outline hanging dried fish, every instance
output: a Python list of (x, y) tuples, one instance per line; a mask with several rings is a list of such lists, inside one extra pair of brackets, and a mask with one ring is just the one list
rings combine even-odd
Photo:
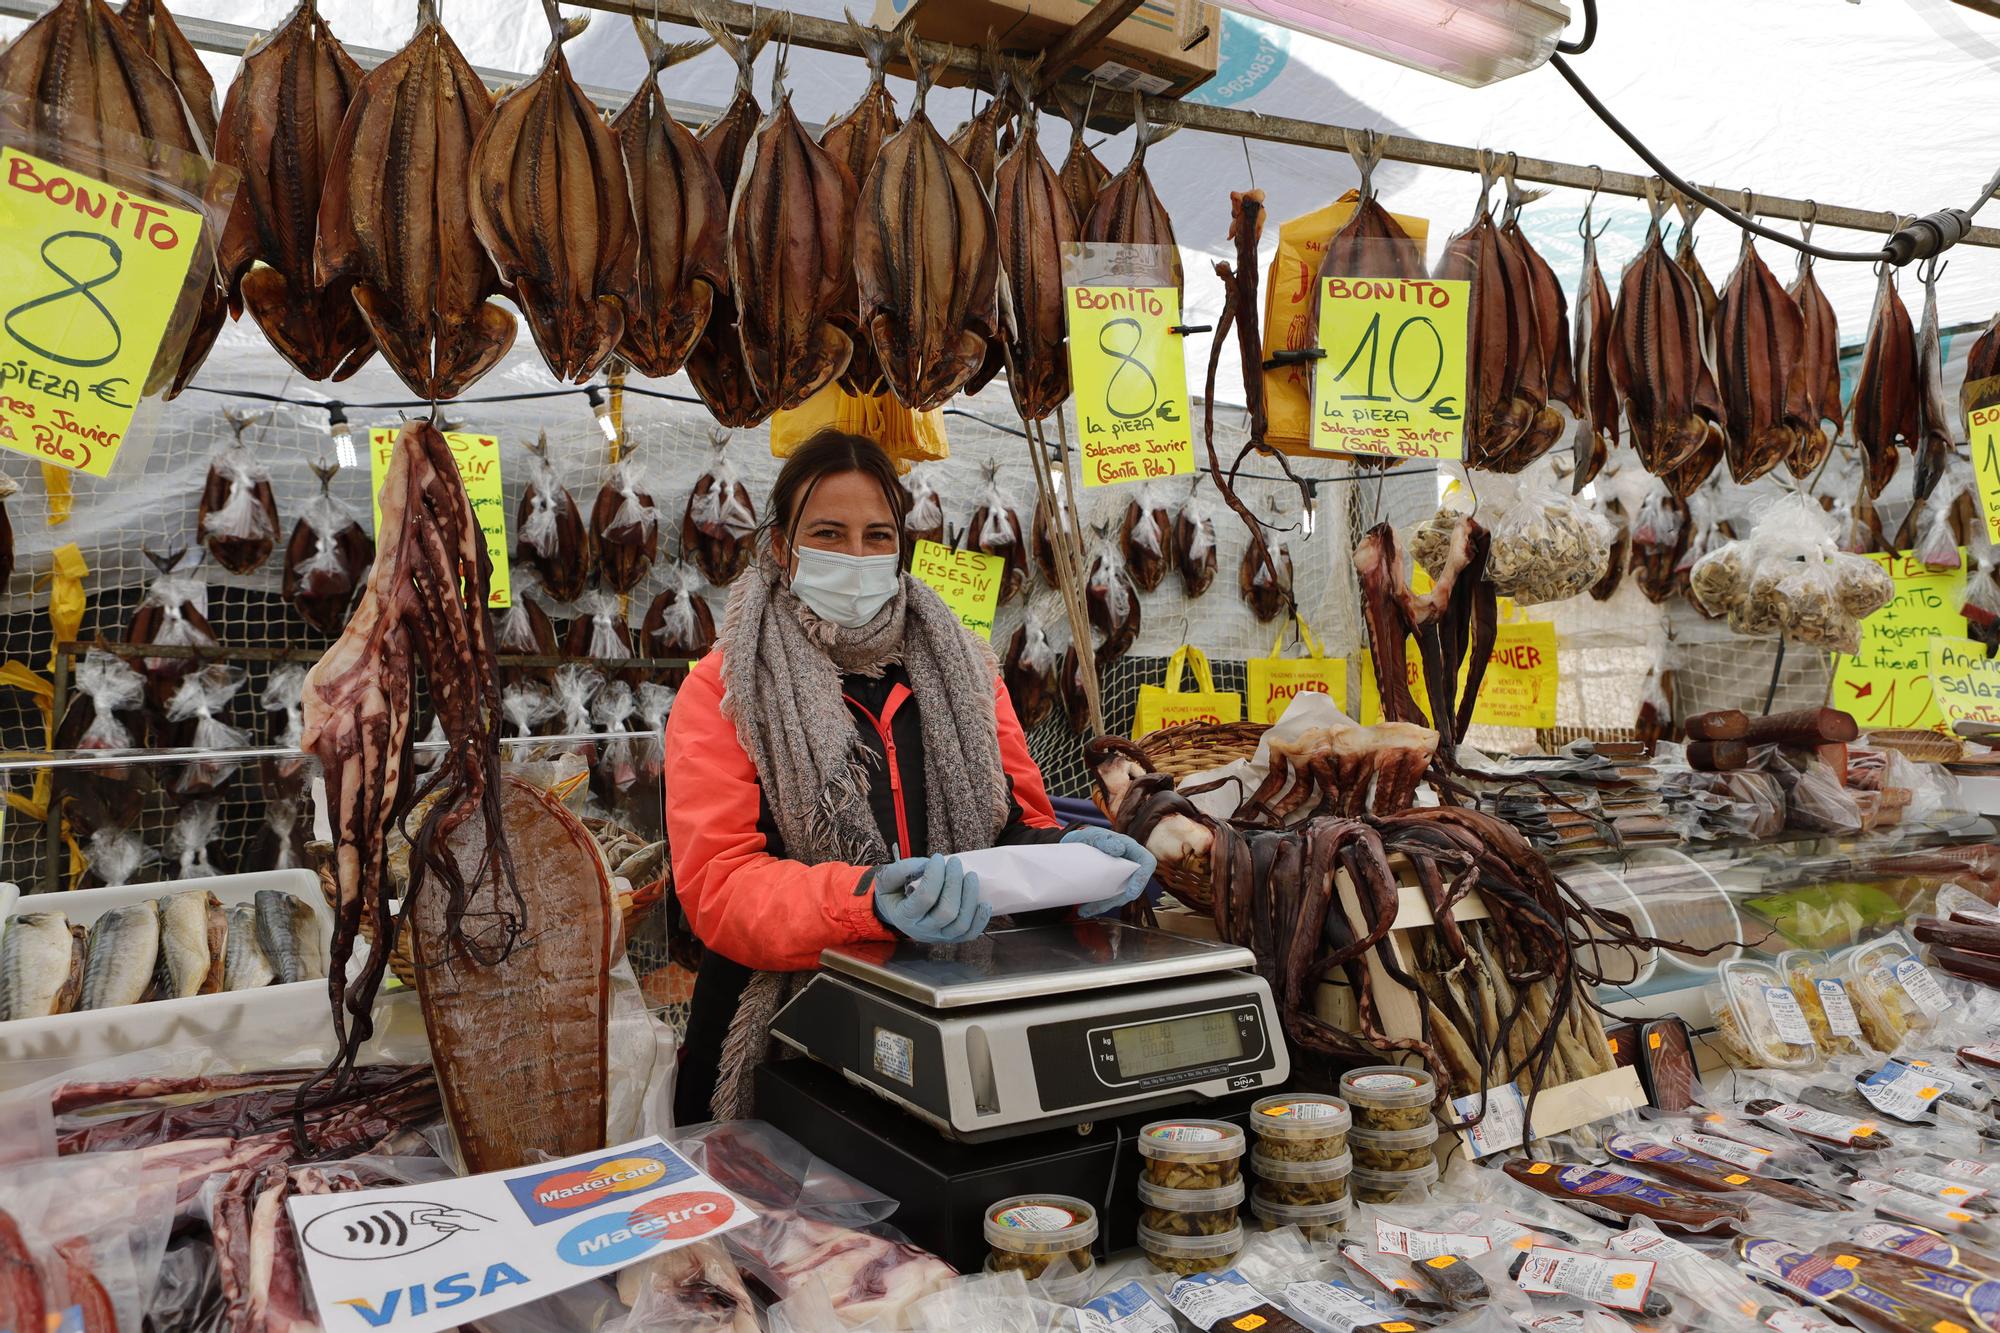
[[(505, 656), (556, 657), (560, 647), (554, 623), (540, 602), (529, 595), (538, 580), (531, 569), (519, 572), (513, 580), (509, 606), (494, 618), (494, 635), (497, 654)], [(551, 682), (554, 668), (510, 665), (500, 667), (500, 682), (506, 686), (518, 686), (530, 681)]]
[(1967, 383), (2000, 375), (2000, 315), (1995, 315), (1975, 339), (1967, 355), (1964, 378)]
[(279, 519), (267, 469), (245, 446), (242, 435), (249, 426), (266, 420), (261, 415), (222, 411), (232, 430), (233, 440), (217, 448), (211, 459), (200, 500), (197, 527), (198, 538), (218, 564), (235, 574), (247, 574), (261, 565), (274, 548), (279, 531)]
[(1882, 264), (1865, 349), (1850, 408), (1852, 437), (1865, 454), (1867, 485), (1871, 496), (1879, 496), (1897, 469), (1899, 445), (1914, 448), (1920, 440), (1920, 389), (1916, 345), (1909, 315), (1897, 291), (1892, 267)]
[(1059, 179), (1079, 225), (1089, 216), (1111, 174), (1085, 142), (1089, 102), (1080, 102), (1058, 88), (1054, 94), (1071, 127), (1071, 136), (1067, 155), (1059, 172)]
[(889, 138), (861, 190), (861, 206), (855, 233), (855, 265), (860, 287), (862, 321), (891, 391), (903, 405), (919, 412), (943, 406), (980, 368), (997, 329), (997, 259), (992, 212), (976, 175), (932, 126), (923, 105), (935, 71), (923, 67), (912, 54), (918, 84), (909, 120)]
[(418, 0), (418, 29), (408, 44), (364, 77), (335, 142), (321, 198), (315, 246), (317, 280), (328, 288), (346, 280), (384, 358), (416, 396), (432, 401), (456, 397), (495, 365), (514, 343), (514, 317), (489, 299), (502, 289), (500, 278), (475, 233), (467, 191), (472, 147), (492, 112), (490, 94), (439, 22), (435, 0)]
[(1667, 204), (1655, 193), (1649, 193), (1651, 220), (1643, 249), (1625, 271), (1611, 322), (1609, 361), (1613, 381), (1624, 402), (1627, 425), (1641, 465), (1655, 476), (1685, 462), (1708, 442), (1707, 411), (1719, 414), (1720, 404), (1704, 356), (1700, 299), (1692, 278), (1667, 255), (1660, 223)]
[(707, 324), (717, 298), (728, 294), (727, 237), (729, 199), (701, 142), (674, 118), (657, 84), (660, 72), (710, 47), (711, 40), (670, 45), (661, 41), (651, 22), (634, 13), (633, 22), (646, 55), (646, 74), (639, 88), (610, 124), (619, 145), (628, 186), (636, 241), (635, 286), (627, 305), (617, 353), (648, 377), (665, 378), (681, 368)]
[(1482, 189), (1471, 224), (1448, 242), (1435, 277), (1471, 282), (1466, 433), (1467, 464), (1494, 469), (1508, 460), (1541, 421), (1546, 401), (1528, 390), (1539, 387), (1539, 347), (1530, 273), (1522, 253), (1504, 238), (1486, 202), (1493, 179), (1490, 162), (1481, 171)]
[(374, 354), (375, 345), (352, 294), (352, 279), (319, 282), (314, 261), (320, 201), (334, 164), (330, 150), (365, 75), (316, 12), (316, 0), (304, 0), (268, 39), (245, 55), (225, 100), (215, 143), (215, 159), (242, 172), (243, 181), (219, 245), (218, 266), (238, 312), (246, 308), (274, 348), (308, 380), (347, 379)]
[(1089, 705), (1080, 658), (1073, 643), (1063, 651), (1058, 687), (1066, 718), (1073, 733), (1080, 737), (1089, 735)]
[(1095, 657), (1100, 670), (1124, 654), (1136, 639), (1141, 623), (1141, 609), (1138, 593), (1128, 573), (1121, 548), (1110, 537), (1107, 529), (1099, 528), (1086, 582), (1086, 603), (1089, 623), (1102, 640)]
[(1125, 509), (1120, 526), (1119, 540), (1120, 548), (1133, 582), (1143, 592), (1153, 592), (1165, 578), (1173, 553), (1173, 520), (1164, 495), (1156, 484), (1142, 485)]
[(843, 311), (846, 271), (854, 264), (855, 182), (844, 167), (813, 140), (793, 110), (791, 96), (784, 83), (789, 46), (780, 49), (773, 77), (774, 109), (758, 128), (746, 157), (731, 207), (730, 272), (745, 365), (758, 398), (776, 410), (794, 409), (845, 370), (853, 342), (832, 319)]
[(1527, 269), (1536, 327), (1536, 354), (1527, 361), (1527, 380), (1545, 394), (1545, 403), (1523, 444), (1509, 459), (1516, 471), (1552, 447), (1560, 435), (1561, 418), (1550, 404), (1561, 403), (1575, 416), (1581, 416), (1582, 408), (1568, 334), (1569, 317), (1566, 298), (1552, 268), (1528, 240), (1519, 223), (1519, 207), (1541, 195), (1519, 191), (1510, 172), (1507, 182), (1507, 210), (1501, 230), (1502, 240), (1515, 248)]
[(1060, 690), (1058, 675), (1063, 661), (1050, 642), (1043, 616), (1031, 607), (1013, 634), (1003, 659), (1002, 678), (1023, 731), (1031, 731), (1045, 721), (1054, 710)]
[(1259, 623), (1267, 623), (1289, 614), (1293, 604), (1293, 563), (1288, 548), (1281, 542), (1272, 544), (1261, 529), (1253, 529), (1239, 567), (1239, 592)]
[[(719, 423), (730, 428), (750, 428), (767, 420), (776, 407), (760, 395), (746, 365), (738, 324), (738, 292), (717, 288), (705, 328), (683, 365), (697, 394)], [(697, 15), (705, 31), (735, 62), (737, 70), (734, 98), (721, 114), (695, 135), (717, 176), (725, 201), (734, 199), (748, 148), (763, 116), (752, 87), (754, 64), (781, 14), (775, 12), (741, 38), (711, 19)]]
[[(159, 573), (127, 627), (124, 638), (126, 643), (195, 648), (214, 648), (218, 642), (206, 617), (206, 583), (195, 571), (200, 559), (200, 548), (183, 548), (163, 556), (142, 548)], [(148, 657), (141, 664), (154, 706), (163, 709), (179, 684), (198, 665), (193, 659)]]
[(1795, 454), (1810, 408), (1801, 364), (1805, 330), (1801, 309), (1757, 253), (1752, 234), (1745, 231), (1738, 264), (1722, 296), (1717, 315), (1717, 364), (1719, 387), (1725, 411), (1726, 448), (1730, 474), (1737, 483), (1746, 485), (1770, 472)]
[(1181, 577), (1184, 595), (1190, 599), (1202, 596), (1212, 584), (1217, 568), (1216, 530), (1207, 506), (1199, 497), (1201, 474), (1197, 475), (1175, 519), (1173, 542), (1176, 564)]
[[(886, 141), (902, 124), (885, 82), (886, 63), (892, 51), (893, 33), (859, 24), (849, 15), (848, 24), (869, 66), (869, 82), (854, 107), (826, 127), (821, 136), (820, 147), (846, 167), (857, 184), (866, 180)], [(846, 283), (835, 319), (853, 343), (849, 364), (840, 377), (841, 387), (849, 393), (864, 396), (879, 395), (887, 390), (881, 369), (859, 319), (860, 291), (851, 265), (841, 273)]]
[[(1806, 422), (1788, 465), (1793, 476), (1805, 480), (1818, 470), (1832, 448), (1844, 416), (1841, 399), (1839, 338), (1836, 315), (1831, 303), (1816, 280), (1813, 257), (1802, 252), (1795, 280), (1788, 290), (1801, 309), (1803, 325), (1800, 362), (1800, 374), (1808, 407)], [(1809, 221), (1804, 228), (1804, 238), (1810, 240), (1812, 225)]]
[(1000, 557), (1005, 561), (999, 596), (1002, 602), (1010, 600), (1026, 588), (1029, 558), (1023, 526), (1017, 513), (1008, 503), (998, 483), (998, 462), (984, 466), (985, 490), (966, 532), (974, 549), (988, 555)]
[(516, 559), (535, 573), (556, 601), (572, 602), (582, 594), (592, 565), (591, 538), (573, 497), (560, 482), (548, 458), (546, 431), (541, 431), (535, 443), (528, 446), (531, 457), (527, 480), (516, 513)]
[(1607, 501), (1600, 495), (1593, 504), (1593, 508), (1612, 528), (1614, 534), (1604, 572), (1590, 589), (1590, 595), (1594, 600), (1602, 602), (1613, 596), (1624, 577), (1631, 548), (1630, 526), (1622, 505), (1615, 499)]
[(1057, 409), (1070, 393), (1066, 348), (1066, 322), (1060, 248), (1076, 239), (1078, 223), (1060, 179), (1040, 149), (1036, 109), (1031, 103), (1023, 114), (1022, 134), (998, 166), (994, 204), (995, 228), (1009, 306), (1003, 332), (1011, 365), (1008, 383), (1017, 410), (1024, 420), (1041, 420)]
[[(706, 601), (695, 592), (693, 584), (682, 567), (676, 564), (667, 567), (662, 588), (647, 611), (642, 624), (641, 637), (646, 654), (656, 658), (701, 658), (712, 649), (716, 635), (714, 617)], [(661, 682), (677, 689), (688, 674), (685, 668), (663, 668), (655, 673)]]
[(628, 450), (618, 459), (594, 502), (589, 531), (597, 554), (598, 575), (615, 592), (627, 593), (637, 586), (658, 554), (659, 514), (651, 494), (645, 490), (635, 452)]
[(626, 310), (636, 303), (636, 235), (620, 145), (599, 111), (574, 82), (562, 44), (582, 31), (588, 19), (563, 20), (555, 0), (541, 0), (552, 34), (540, 72), (498, 100), (472, 148), (470, 197), (473, 227), (526, 321), (550, 371), (560, 381), (582, 383), (591, 378), (616, 347), (623, 333)]
[(584, 597), (578, 607), (579, 614), (570, 622), (562, 644), (563, 655), (573, 659), (587, 658), (598, 662), (609, 679), (622, 682), (629, 688), (636, 685), (644, 674), (634, 667), (614, 668), (604, 664), (637, 656), (630, 628), (621, 613), (619, 598), (604, 592), (593, 592)]
[(338, 464), (314, 463), (310, 467), (320, 484), (320, 493), (304, 508), (287, 543), (282, 582), (283, 596), (309, 625), (327, 635), (337, 634), (374, 558), (374, 542), (351, 509), (331, 495), (330, 484), (339, 471)]
[(1598, 260), (1596, 242), (1599, 231), (1593, 227), (1594, 192), (1578, 227), (1583, 241), (1583, 264), (1576, 312), (1573, 363), (1580, 403), (1575, 426), (1572, 477), (1573, 492), (1579, 493), (1600, 473), (1617, 441), (1620, 407), (1619, 391), (1611, 371), (1610, 354), (1613, 306)]
[(1046, 585), (1052, 588), (1059, 587), (1056, 557), (1053, 544), (1051, 523), (1053, 518), (1043, 498), (1038, 497), (1031, 525), (1031, 542), (1032, 558)]
[(726, 432), (710, 432), (711, 456), (710, 466), (696, 482), (687, 503), (680, 532), (681, 556), (693, 559), (705, 579), (714, 587), (724, 587), (742, 572), (751, 559), (756, 517), (750, 494), (725, 450), (730, 437)]
[(1931, 496), (1951, 459), (1955, 457), (1955, 437), (1960, 433), (1957, 406), (1945, 389), (1936, 284), (1943, 267), (1933, 259), (1924, 261), (1918, 273), (1925, 292), (1921, 326), (1917, 334), (1919, 434), (1913, 445), (1916, 451), (1916, 471), (1913, 481), (1913, 498), (1920, 503)]
[[(983, 195), (992, 198), (996, 177), (1000, 128), (1010, 102), (1013, 77), (1011, 67), (1000, 58), (997, 43), (989, 38), (983, 55), (992, 97), (973, 117), (959, 126), (949, 138), (949, 146), (977, 176)], [(912, 48), (909, 63), (915, 68), (921, 65)]]
[(4, 593), (7, 582), (11, 579), (16, 563), (15, 538), (12, 524), (4, 502), (20, 491), (20, 483), (10, 476), (0, 473), (0, 593)]
[(928, 465), (919, 465), (912, 468), (900, 481), (909, 499), (903, 525), (906, 544), (919, 541), (942, 543), (944, 539), (945, 520), (942, 501), (931, 480), (932, 472)]
[(1685, 197), (1675, 197), (1675, 207), (1683, 221), (1676, 245), (1675, 263), (1689, 278), (1696, 293), (1702, 329), (1702, 345), (1712, 369), (1717, 349), (1716, 332), (1720, 298), (1700, 261), (1693, 235), (1693, 228), (1706, 206)]
[(1184, 282), (1182, 264), (1169, 215), (1156, 194), (1145, 169), (1146, 150), (1175, 131), (1176, 126), (1150, 127), (1145, 117), (1143, 99), (1134, 94), (1134, 151), (1126, 166), (1108, 180), (1082, 224), (1079, 239), (1088, 242), (1164, 247), (1175, 285), (1184, 305)]

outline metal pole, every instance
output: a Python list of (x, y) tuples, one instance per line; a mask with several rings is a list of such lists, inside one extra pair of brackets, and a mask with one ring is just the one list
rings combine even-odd
[[(172, 748), (140, 750), (97, 749), (38, 752), (0, 751), (0, 775), (22, 771), (164, 765), (197, 761), (220, 764), (315, 757), (310, 752), (289, 746), (250, 747), (228, 749)], [(589, 744), (618, 740), (643, 741), (658, 739), (653, 731), (619, 731), (499, 738), (499, 745), (511, 747), (557, 746)], [(449, 748), (450, 741), (419, 740), (411, 747), (420, 752), (440, 752)]]

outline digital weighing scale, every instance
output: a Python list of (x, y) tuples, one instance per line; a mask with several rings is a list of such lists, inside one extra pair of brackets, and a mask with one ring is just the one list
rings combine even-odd
[(1109, 922), (1087, 921), (995, 931), (965, 945), (939, 948), (906, 941), (857, 944), (826, 950), (817, 972), (772, 1021), (772, 1036), (909, 1112), (952, 1139), (975, 1143), (1226, 1097), (1284, 1083), (1291, 1068), (1269, 988), (1247, 949)]

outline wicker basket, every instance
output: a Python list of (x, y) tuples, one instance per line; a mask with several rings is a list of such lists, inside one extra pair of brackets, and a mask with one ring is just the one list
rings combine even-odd
[[(1252, 756), (1268, 724), (1240, 722), (1223, 724), (1193, 723), (1160, 729), (1137, 740), (1137, 745), (1157, 771), (1170, 773), (1176, 780)], [(1211, 912), (1210, 865), (1206, 856), (1174, 865), (1159, 865), (1155, 871), (1162, 884), (1181, 901), (1200, 913)]]

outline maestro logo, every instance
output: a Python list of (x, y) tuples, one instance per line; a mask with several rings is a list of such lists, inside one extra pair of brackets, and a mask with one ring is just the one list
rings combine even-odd
[(529, 1221), (536, 1225), (559, 1221), (604, 1202), (650, 1191), (693, 1177), (695, 1169), (665, 1145), (652, 1145), (559, 1170), (509, 1179), (507, 1184)]
[(561, 1237), (556, 1246), (558, 1256), (569, 1264), (590, 1267), (613, 1267), (633, 1261), (664, 1242), (693, 1240), (719, 1229), (733, 1218), (738, 1206), (731, 1196), (719, 1191), (701, 1190), (665, 1195), (651, 1200), (624, 1214), (606, 1214), (582, 1223)]

